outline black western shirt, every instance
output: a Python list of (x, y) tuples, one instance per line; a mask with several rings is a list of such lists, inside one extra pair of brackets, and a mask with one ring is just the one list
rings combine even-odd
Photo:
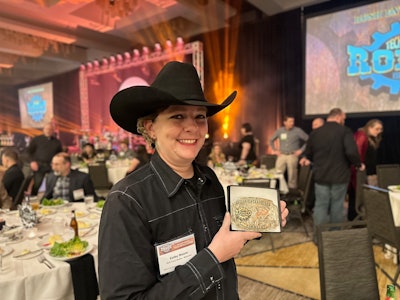
[[(210, 168), (194, 164), (196, 180), (185, 180), (177, 174), (155, 153), (152, 157), (150, 163), (129, 175), (114, 186), (108, 196), (102, 214), (99, 231), (99, 280), (101, 299), (238, 299), (236, 268), (233, 259), (221, 264), (207, 247), (221, 226), (226, 209), (224, 191), (215, 174)], [(197, 254), (186, 264), (176, 267), (174, 271), (165, 275), (160, 275), (155, 245), (177, 239), (191, 233), (195, 236)]]

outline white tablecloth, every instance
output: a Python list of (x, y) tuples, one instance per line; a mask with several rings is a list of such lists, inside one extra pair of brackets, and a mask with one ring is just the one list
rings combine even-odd
[(389, 195), (392, 209), (392, 213), (394, 218), (395, 226), (398, 227), (400, 226), (400, 192), (395, 192), (389, 191)]
[[(74, 294), (70, 269), (70, 265), (63, 261), (51, 259), (48, 253), (48, 250), (44, 250), (44, 256), (48, 258), (56, 267), (50, 270), (44, 263), (39, 263), (37, 257), (33, 257), (28, 259), (14, 258), (15, 254), (20, 253), (25, 249), (35, 250), (39, 248), (38, 244), (41, 240), (38, 236), (43, 234), (52, 232), (52, 219), (55, 217), (63, 217), (68, 222), (72, 209), (84, 212), (86, 208), (84, 203), (75, 203), (71, 206), (68, 206), (58, 209), (56, 214), (44, 217), (37, 227), (37, 236), (33, 238), (27, 238), (28, 231), (24, 232), (25, 236), (21, 241), (5, 244), (0, 244), (1, 248), (10, 247), (14, 250), (2, 259), (3, 269), (0, 273), (0, 299), (10, 299), (43, 300), (45, 299), (74, 300)], [(90, 253), (94, 256), (95, 268), (97, 271), (97, 239), (98, 235), (97, 231), (100, 215), (94, 208), (86, 217), (77, 219), (95, 224), (96, 229), (81, 239), (88, 241), (93, 247)], [(7, 214), (0, 214), (1, 218), (5, 219), (8, 225), (19, 224), (19, 216), (14, 212)]]
[[(109, 181), (113, 184), (117, 183), (119, 181), (124, 178), (129, 167), (130, 166), (107, 166), (107, 170), (108, 176)], [(83, 172), (88, 173), (88, 168), (86, 167), (78, 167), (79, 171)]]

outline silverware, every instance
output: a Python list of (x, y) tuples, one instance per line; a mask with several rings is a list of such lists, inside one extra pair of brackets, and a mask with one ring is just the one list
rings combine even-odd
[(55, 266), (48, 260), (43, 256), (45, 255), (41, 255), (38, 257), (38, 261), (41, 263), (43, 263), (50, 269), (55, 268)]
[(91, 228), (85, 232), (80, 235), (82, 237), (86, 236), (87, 235), (95, 229), (95, 227), (93, 227)]
[(42, 249), (38, 249), (33, 251), (29, 250), (28, 251), (28, 252), (12, 256), (15, 258), (18, 258), (23, 257), (27, 255), (31, 255), (36, 253), (44, 251)]

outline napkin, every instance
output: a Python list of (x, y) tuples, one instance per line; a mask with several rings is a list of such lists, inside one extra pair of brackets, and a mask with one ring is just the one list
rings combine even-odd
[(98, 295), (99, 295), (99, 291), (93, 256), (91, 254), (87, 254), (71, 261), (66, 261), (70, 264), (73, 286), (74, 290), (75, 300), (96, 300)]

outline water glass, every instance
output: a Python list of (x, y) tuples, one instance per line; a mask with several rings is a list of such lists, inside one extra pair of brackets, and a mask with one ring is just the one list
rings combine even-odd
[(84, 202), (87, 208), (93, 207), (92, 206), (94, 202), (94, 197), (93, 195), (89, 195), (84, 197)]

